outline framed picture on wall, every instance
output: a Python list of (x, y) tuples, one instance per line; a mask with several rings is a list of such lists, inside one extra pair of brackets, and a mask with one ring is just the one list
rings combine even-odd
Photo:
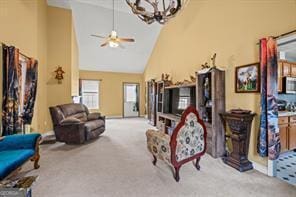
[(249, 93), (260, 92), (260, 63), (256, 63), (245, 65), (239, 66), (235, 68), (235, 92), (238, 93)]

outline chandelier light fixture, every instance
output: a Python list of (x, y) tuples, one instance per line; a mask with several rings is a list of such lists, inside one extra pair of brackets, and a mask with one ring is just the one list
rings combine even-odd
[(148, 24), (151, 24), (156, 21), (161, 24), (165, 24), (170, 19), (176, 15), (190, 0), (126, 0), (127, 4), (131, 7), (133, 13), (137, 15), (140, 19), (144, 21)]

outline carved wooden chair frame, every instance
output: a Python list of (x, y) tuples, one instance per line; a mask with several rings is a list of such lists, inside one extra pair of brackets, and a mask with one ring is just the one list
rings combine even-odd
[[(206, 127), (204, 123), (200, 118), (198, 113), (195, 107), (191, 106), (189, 106), (183, 113), (180, 121), (177, 126), (174, 130), (170, 139), (171, 157), (171, 163), (174, 168), (175, 173), (174, 176), (175, 180), (178, 182), (180, 178), (179, 173), (179, 171), (182, 165), (190, 161), (192, 161), (196, 160), (195, 164), (194, 164), (197, 170), (200, 170), (200, 166), (199, 163), (201, 156), (205, 154), (207, 145), (206, 142), (207, 136)], [(204, 147), (203, 151), (183, 160), (179, 161), (176, 160), (176, 156), (177, 138), (178, 134), (185, 123), (187, 115), (191, 114), (189, 113), (193, 113), (195, 114), (197, 118), (197, 122), (202, 126), (204, 133)], [(153, 156), (154, 160), (153, 160), (152, 164), (156, 166), (157, 158), (154, 154)]]

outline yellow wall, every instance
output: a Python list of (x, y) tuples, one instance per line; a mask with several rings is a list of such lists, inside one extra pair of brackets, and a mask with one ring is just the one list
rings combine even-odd
[[(296, 0), (267, 1), (246, 1), (228, 0), (218, 1), (214, 0), (200, 1), (191, 1), (181, 14), (164, 26), (145, 70), (144, 77), (146, 81), (152, 78), (160, 78), (161, 73), (168, 73), (172, 75), (174, 81), (181, 81), (185, 79), (189, 79), (189, 75), (194, 75), (195, 72), (200, 69), (200, 65), (209, 60), (211, 55), (217, 52), (217, 65), (226, 69), (226, 106), (227, 110), (239, 107), (245, 109), (249, 109), (259, 114), (259, 110), (260, 94), (236, 94), (234, 91), (234, 67), (259, 61), (259, 49), (257, 43), (260, 38), (271, 35), (278, 35), (295, 29), (296, 25)], [(259, 119), (258, 115), (253, 123), (250, 143), (249, 156), (250, 159), (266, 165), (266, 160), (259, 157), (256, 151), (256, 140), (258, 131)]]
[[(48, 107), (54, 105), (71, 102), (71, 97), (72, 89), (71, 84), (75, 77), (78, 79), (78, 52), (76, 39), (72, 25), (72, 18), (71, 11), (47, 6), (46, 0), (31, 1), (17, 0), (0, 0), (0, 41), (10, 45), (16, 46), (23, 53), (38, 60), (39, 64), (38, 71), (38, 82), (37, 97), (32, 125), (32, 130), (37, 131), (42, 133), (47, 131), (52, 130), (51, 121)], [(53, 72), (58, 65), (62, 66), (66, 73), (62, 84), (58, 84), (54, 77)], [(72, 78), (72, 70), (77, 72)], [(0, 90), (2, 94), (2, 86), (0, 86)], [(72, 66), (77, 69), (71, 69)]]
[(143, 75), (141, 74), (114, 73), (112, 72), (104, 72), (86, 71), (80, 70), (79, 75), (80, 79), (88, 79), (101, 80), (100, 85), (100, 107), (99, 111), (104, 115), (109, 116), (122, 116), (123, 110), (123, 82), (127, 82), (140, 83), (140, 114), (142, 115), (144, 114), (145, 94), (145, 87), (143, 81)]
[[(48, 33), (47, 41), (48, 45), (47, 52), (48, 50), (48, 67), (47, 84), (48, 106), (54, 106), (60, 104), (71, 103), (71, 80), (72, 72), (71, 74), (72, 60), (72, 55), (71, 57), (72, 49), (72, 18), (70, 10), (63, 9), (49, 6), (48, 9), (48, 19), (47, 23)], [(55, 78), (55, 71), (59, 65), (65, 70), (64, 78), (60, 84), (58, 82)], [(48, 129), (52, 128), (51, 127), (51, 119), (47, 124), (49, 125)], [(48, 108), (47, 111), (48, 114)]]
[(47, 130), (47, 125), (43, 123), (48, 122), (49, 118), (49, 113), (44, 113), (48, 111), (47, 104), (47, 85), (46, 81), (47, 73), (47, 30), (48, 32), (47, 23), (47, 2), (43, 0), (38, 1), (37, 8), (37, 37), (36, 35), (37, 41), (37, 55), (36, 59), (37, 59), (39, 63), (38, 72), (38, 80), (37, 99), (33, 118), (32, 127), (32, 131), (38, 131), (43, 132)]
[[(43, 130), (44, 126), (41, 124), (37, 124), (44, 121), (47, 117), (43, 111), (47, 110), (46, 105), (45, 105), (47, 96), (45, 92), (46, 88), (46, 82), (44, 81), (44, 77), (46, 74), (47, 61), (46, 46), (46, 7), (47, 5), (45, 0), (35, 1), (7, 0), (0, 0), (0, 25), (1, 29), (0, 34), (0, 41), (5, 43), (8, 45), (13, 45), (20, 49), (22, 53), (35, 58), (39, 61), (39, 67), (37, 97), (32, 127), (35, 130)], [(1, 85), (0, 90), (2, 93), (2, 87)]]
[(76, 37), (75, 29), (74, 28), (74, 23), (72, 26), (71, 47), (72, 51), (71, 52), (71, 62), (71, 96), (78, 96), (79, 94), (79, 52), (78, 45)]

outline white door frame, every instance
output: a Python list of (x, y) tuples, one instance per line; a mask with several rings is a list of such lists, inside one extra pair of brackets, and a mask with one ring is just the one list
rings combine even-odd
[(137, 92), (138, 109), (138, 115), (136, 116), (132, 116), (135, 117), (140, 117), (140, 83), (134, 82), (123, 82), (122, 91), (123, 91), (122, 94), (122, 117), (125, 118), (133, 118), (131, 117), (125, 117), (124, 109), (125, 97), (125, 85), (136, 85), (138, 91)]

